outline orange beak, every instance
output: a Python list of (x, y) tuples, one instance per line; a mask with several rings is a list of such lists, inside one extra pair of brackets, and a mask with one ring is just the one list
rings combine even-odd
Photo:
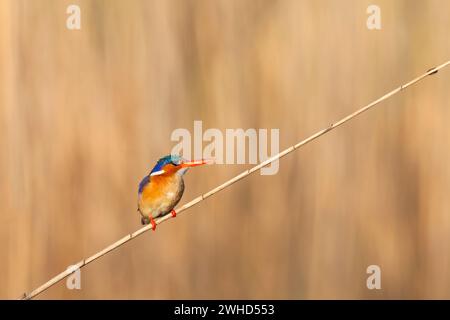
[(193, 167), (202, 165), (207, 164), (211, 164), (215, 161), (213, 160), (207, 159), (204, 159), (200, 160), (195, 160), (183, 162), (181, 165), (183, 167)]

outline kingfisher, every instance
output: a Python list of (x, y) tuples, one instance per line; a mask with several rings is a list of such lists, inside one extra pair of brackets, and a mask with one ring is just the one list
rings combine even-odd
[(177, 155), (168, 155), (159, 159), (149, 174), (143, 178), (139, 185), (138, 194), (138, 210), (141, 216), (141, 223), (144, 225), (151, 223), (153, 231), (157, 228), (154, 219), (164, 216), (170, 213), (173, 217), (177, 217), (174, 208), (180, 200), (183, 194), (185, 186), (184, 185), (183, 176), (187, 171), (191, 167), (197, 166), (209, 163), (209, 161), (204, 159), (200, 160), (188, 161)]

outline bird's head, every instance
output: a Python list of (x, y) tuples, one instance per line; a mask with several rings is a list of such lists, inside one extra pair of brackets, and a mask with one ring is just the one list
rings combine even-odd
[(151, 170), (150, 176), (154, 176), (166, 174), (174, 174), (176, 173), (182, 175), (191, 167), (197, 166), (209, 163), (209, 161), (204, 159), (200, 160), (196, 160), (190, 161), (184, 159), (178, 155), (168, 155), (158, 160), (156, 166)]

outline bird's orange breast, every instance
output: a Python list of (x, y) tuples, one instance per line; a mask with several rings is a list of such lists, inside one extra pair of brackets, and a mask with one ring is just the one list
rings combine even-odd
[(182, 180), (182, 177), (175, 174), (164, 174), (162, 175), (152, 176), (149, 183), (144, 187), (141, 194), (140, 194), (138, 203), (139, 209), (142, 215), (147, 216), (151, 215), (155, 218), (156, 217), (170, 212), (181, 198), (184, 188), (184, 184)]
[(146, 185), (143, 190), (142, 195), (142, 199), (145, 201), (149, 201), (158, 199), (165, 196), (167, 192), (170, 192), (171, 186), (175, 184), (172, 177), (158, 176), (151, 177), (151, 182)]

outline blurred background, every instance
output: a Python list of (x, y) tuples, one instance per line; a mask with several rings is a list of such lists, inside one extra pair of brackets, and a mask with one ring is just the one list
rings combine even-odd
[[(138, 183), (161, 156), (168, 154), (175, 144), (169, 138), (175, 128), (193, 129), (193, 120), (203, 120), (203, 128), (280, 128), (280, 150), (291, 145), (433, 67), (450, 59), (450, 2), (442, 0), (313, 1), (233, 0), (164, 1), (112, 0), (0, 0), (0, 298), (15, 298), (35, 288), (68, 267), (142, 226), (136, 208)], [(217, 299), (226, 298), (309, 299), (450, 298), (450, 129), (447, 122), (450, 116), (450, 70), (446, 69), (391, 99), (375, 109), (281, 160), (278, 174), (270, 176), (256, 174), (213, 196), (169, 223), (138, 238), (81, 270), (81, 290), (68, 290), (64, 280), (38, 297), (49, 299)], [(246, 165), (217, 165), (193, 169), (185, 176), (186, 190), (181, 205), (251, 166)], [(66, 29), (66, 8), (72, 3), (81, 7), (81, 30)], [(381, 290), (366, 289), (366, 268), (373, 264), (381, 266)], [(382, 30), (369, 31), (366, 26), (368, 5), (380, 5)]]

